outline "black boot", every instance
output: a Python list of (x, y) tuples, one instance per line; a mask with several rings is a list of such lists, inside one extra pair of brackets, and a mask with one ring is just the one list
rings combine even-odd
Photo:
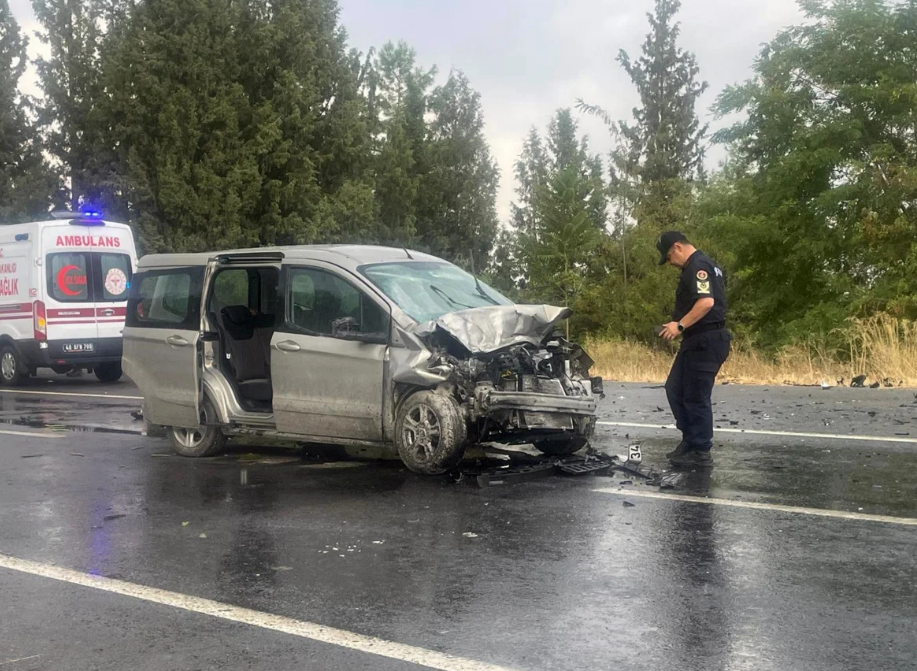
[(697, 467), (704, 468), (713, 466), (713, 459), (709, 450), (691, 450), (680, 456), (674, 457), (669, 460), (674, 466), (688, 467)]
[(670, 452), (665, 455), (667, 459), (679, 458), (685, 455), (688, 451), (688, 445), (686, 441), (682, 440), (674, 450)]

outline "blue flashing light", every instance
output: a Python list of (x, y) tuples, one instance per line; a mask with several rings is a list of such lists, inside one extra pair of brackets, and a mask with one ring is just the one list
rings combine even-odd
[(103, 226), (106, 224), (102, 220), (103, 214), (100, 209), (87, 205), (80, 208), (80, 218), (78, 224), (86, 226)]

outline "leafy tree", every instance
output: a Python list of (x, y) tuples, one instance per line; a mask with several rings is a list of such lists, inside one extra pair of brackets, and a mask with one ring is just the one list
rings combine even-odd
[(54, 197), (59, 191), (60, 185), (51, 172), (42, 157), (40, 143), (28, 113), (28, 105), (19, 93), (18, 85), (27, 65), (27, 41), (22, 35), (18, 24), (11, 14), (7, 0), (0, 0), (0, 222), (7, 223), (35, 218), (47, 213)]
[(761, 334), (761, 343), (773, 346), (836, 330), (848, 315), (882, 311), (912, 319), (917, 317), (917, 146), (914, 130), (914, 110), (917, 103), (917, 53), (912, 49), (917, 32), (917, 2), (891, 4), (875, 0), (830, 3), (811, 0), (802, 3), (808, 22), (784, 31), (761, 51), (752, 80), (725, 90), (717, 102), (721, 115), (743, 112), (748, 117), (719, 134), (718, 139), (729, 143), (735, 163), (704, 201), (712, 234), (725, 241), (736, 262), (735, 299), (744, 320)]

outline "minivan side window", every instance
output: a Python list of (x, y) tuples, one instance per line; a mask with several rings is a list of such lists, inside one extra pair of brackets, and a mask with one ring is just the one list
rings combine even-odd
[(374, 302), (350, 283), (327, 271), (311, 268), (291, 268), (288, 283), (288, 322), (299, 330), (318, 335), (332, 335), (334, 322), (351, 316), (357, 325), (350, 330), (360, 333), (387, 333), (389, 324), (388, 315)]
[(198, 330), (200, 326), (200, 308), (203, 267), (193, 267), (136, 273), (132, 282), (126, 320), (126, 327), (153, 328), (168, 328), (182, 330)]
[(219, 271), (213, 282), (210, 303), (210, 310), (217, 315), (223, 307), (241, 305), (251, 308), (258, 305), (251, 305), (250, 277), (248, 270), (236, 268)]

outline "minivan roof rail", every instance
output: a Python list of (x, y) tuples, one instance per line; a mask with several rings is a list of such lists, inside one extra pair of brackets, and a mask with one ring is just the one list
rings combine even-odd
[(244, 263), (263, 262), (277, 262), (282, 261), (285, 257), (284, 253), (279, 251), (269, 251), (259, 252), (254, 252), (233, 253), (225, 254), (219, 254), (215, 257), (218, 262), (222, 264)]

